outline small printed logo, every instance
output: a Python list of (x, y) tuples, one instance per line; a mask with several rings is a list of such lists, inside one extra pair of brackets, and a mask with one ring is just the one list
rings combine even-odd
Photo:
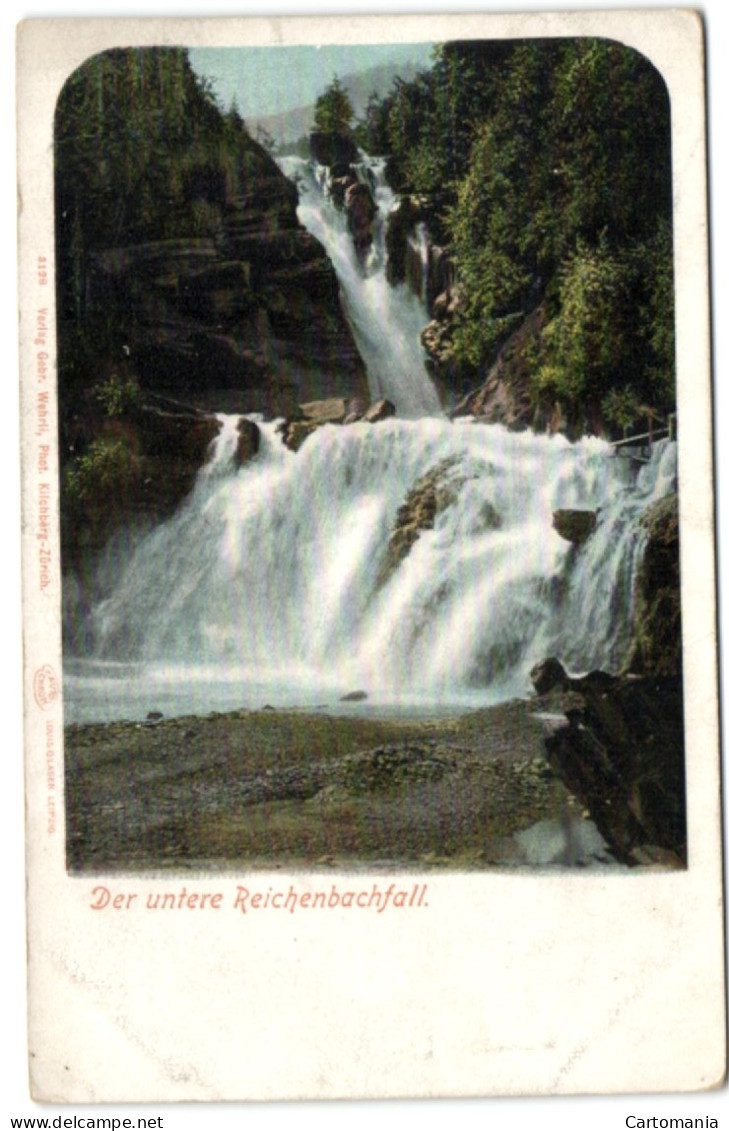
[(33, 690), (36, 703), (43, 710), (50, 708), (59, 697), (59, 686), (58, 679), (54, 670), (48, 663), (35, 671), (33, 682)]

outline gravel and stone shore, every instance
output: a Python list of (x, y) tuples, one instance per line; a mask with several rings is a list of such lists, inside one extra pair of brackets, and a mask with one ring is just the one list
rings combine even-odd
[(545, 722), (538, 716), (537, 702), (517, 700), (461, 716), (436, 720), (392, 720), (266, 709), (134, 722), (67, 726), (65, 739), (68, 865), (71, 872), (265, 869), (331, 867), (476, 868), (529, 862), (515, 837), (538, 824), (553, 831), (580, 821), (580, 806), (548, 767), (544, 747)]

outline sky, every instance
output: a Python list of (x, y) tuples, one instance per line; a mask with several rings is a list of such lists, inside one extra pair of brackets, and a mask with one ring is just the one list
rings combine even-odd
[(190, 61), (196, 71), (214, 81), (216, 94), (227, 109), (234, 97), (243, 119), (262, 117), (313, 104), (336, 74), (340, 77), (383, 64), (412, 62), (424, 67), (430, 63), (433, 44), (409, 44), (321, 46), (282, 46), (238, 48), (199, 48), (190, 51)]

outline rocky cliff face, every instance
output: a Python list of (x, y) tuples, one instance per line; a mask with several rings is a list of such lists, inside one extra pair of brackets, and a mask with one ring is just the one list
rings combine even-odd
[(687, 858), (686, 810), (682, 695), (680, 678), (623, 677), (610, 685), (588, 678), (570, 681), (571, 697), (565, 705), (567, 725), (556, 728), (546, 740), (548, 761), (586, 808), (617, 859), (625, 863), (685, 865)]
[(679, 676), (682, 669), (681, 634), (679, 526), (678, 496), (674, 493), (654, 504), (643, 516), (642, 524), (647, 533), (647, 541), (638, 579), (635, 618), (634, 643), (629, 665), (630, 670), (656, 677)]
[(531, 386), (533, 364), (530, 360), (530, 349), (536, 345), (547, 321), (546, 304), (542, 303), (530, 314), (510, 337), (500, 351), (484, 382), (463, 398), (455, 408), (453, 416), (473, 415), (487, 423), (501, 423), (512, 428), (534, 427), (538, 430), (557, 430), (559, 426), (553, 412), (537, 416), (534, 409)]
[(61, 460), (64, 473), (63, 536), (65, 561), (73, 563), (84, 550), (96, 551), (115, 528), (140, 519), (158, 520), (171, 512), (189, 490), (219, 427), (215, 412), (261, 412), (269, 416), (296, 416), (299, 403), (335, 396), (368, 400), (366, 373), (340, 305), (337, 276), (322, 246), (297, 223), (297, 191), (262, 148), (251, 142), (246, 190), (207, 210), (217, 221), (205, 235), (195, 234), (203, 199), (175, 221), (176, 237), (87, 250), (84, 325), (104, 324), (114, 329), (97, 340), (87, 331), (83, 353), (74, 354), (73, 338), (61, 331), (61, 350), (66, 360), (61, 392)]
[(337, 278), (322, 246), (297, 223), (297, 191), (262, 150), (245, 194), (224, 200), (216, 233), (202, 237), (194, 235), (92, 252), (88, 302), (92, 308), (116, 309), (120, 316), (119, 336), (144, 389), (170, 393), (201, 409), (282, 413), (298, 402), (333, 395), (366, 393), (366, 378), (351, 333), (339, 306)]

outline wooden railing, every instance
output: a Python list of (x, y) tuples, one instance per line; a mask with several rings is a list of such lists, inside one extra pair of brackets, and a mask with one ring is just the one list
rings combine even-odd
[[(667, 422), (658, 427), (653, 427), (651, 418), (649, 416), (648, 431), (613, 442), (613, 448), (617, 449), (633, 447), (647, 448), (649, 458), (652, 451), (653, 444), (658, 440), (666, 437), (671, 440), (675, 440), (677, 435), (677, 413), (669, 414)], [(631, 458), (640, 459), (647, 458), (640, 454), (626, 452)]]

